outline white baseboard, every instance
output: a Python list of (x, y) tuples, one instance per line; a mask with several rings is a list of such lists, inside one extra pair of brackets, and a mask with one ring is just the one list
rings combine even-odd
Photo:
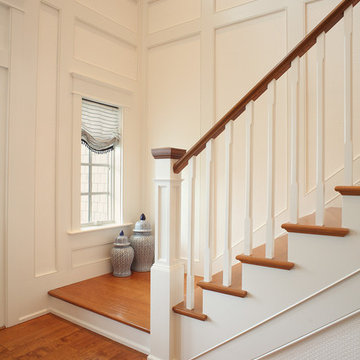
[(19, 318), (18, 321), (20, 323), (28, 321), (41, 316), (49, 313), (50, 312), (49, 309), (42, 309), (42, 310), (26, 315)]

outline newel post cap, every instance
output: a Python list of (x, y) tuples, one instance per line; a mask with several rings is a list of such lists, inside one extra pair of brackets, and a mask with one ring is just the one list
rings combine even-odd
[(151, 152), (155, 160), (156, 159), (173, 159), (177, 160), (181, 158), (186, 153), (185, 149), (174, 148), (168, 147), (166, 148), (160, 148), (152, 149)]

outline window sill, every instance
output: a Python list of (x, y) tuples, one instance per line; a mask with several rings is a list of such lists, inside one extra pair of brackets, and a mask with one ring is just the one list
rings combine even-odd
[(102, 231), (100, 230), (119, 229), (129, 227), (133, 225), (133, 223), (127, 223), (123, 224), (115, 223), (116, 224), (112, 223), (113, 224), (109, 224), (97, 226), (93, 226), (83, 227), (79, 229), (81, 230), (72, 230), (67, 232), (67, 234), (71, 235), (80, 234), (91, 232)]

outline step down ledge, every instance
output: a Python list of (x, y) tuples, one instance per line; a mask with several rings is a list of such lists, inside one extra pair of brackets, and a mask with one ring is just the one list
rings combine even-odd
[(200, 281), (196, 284), (200, 287), (205, 290), (208, 290), (217, 292), (225, 294), (244, 298), (247, 294), (247, 291), (229, 286), (229, 287), (218, 284), (211, 282)]
[(291, 262), (278, 260), (259, 257), (244, 255), (239, 255), (235, 258), (243, 263), (244, 263), (262, 266), (267, 267), (289, 270), (293, 268), (295, 264)]
[(334, 189), (342, 195), (345, 196), (360, 196), (360, 186), (336, 186)]
[(181, 302), (173, 307), (172, 309), (175, 313), (193, 318), (199, 320), (204, 321), (207, 319), (207, 315), (196, 311), (195, 309), (191, 310), (187, 309), (184, 302)]
[(289, 232), (310, 234), (321, 235), (333, 236), (342, 237), (346, 236), (349, 232), (349, 229), (340, 227), (332, 227), (313, 225), (308, 225), (288, 223), (282, 224), (282, 228)]

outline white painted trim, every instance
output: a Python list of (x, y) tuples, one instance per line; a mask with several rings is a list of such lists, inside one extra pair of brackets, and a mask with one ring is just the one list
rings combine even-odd
[[(164, 360), (157, 357), (152, 355), (148, 355), (147, 360)], [(158, 0), (153, 0), (156, 1)]]
[(35, 273), (34, 277), (37, 278), (39, 278), (45, 276), (51, 275), (56, 273), (59, 271), (56, 269), (54, 270), (49, 271), (42, 273)]
[(344, 316), (325, 325), (306, 334), (300, 337), (299, 338), (289, 342), (286, 344), (266, 353), (255, 359), (257, 360), (262, 359), (268, 356), (286, 348), (292, 345), (302, 341), (318, 333), (339, 323), (360, 313), (360, 309), (358, 309)]
[(19, 323), (28, 321), (41, 316), (49, 313), (50, 312), (49, 309), (46, 308), (39, 311), (23, 316), (18, 319)]
[[(120, 27), (122, 30), (122, 32), (126, 33), (131, 32), (127, 36), (128, 39), (132, 33), (136, 38), (136, 32), (134, 32), (134, 31), (113, 19), (103, 14), (92, 8), (81, 3), (77, 0), (75, 0), (77, 6), (79, 6), (88, 10), (93, 13), (97, 16), (105, 19), (111, 23), (113, 23)], [(133, 42), (136, 43), (136, 41)]]
[(355, 275), (360, 273), (360, 268), (329, 285), (310, 295), (275, 314), (246, 329), (224, 341), (199, 354), (191, 359), (196, 359), (206, 354), (235, 339), (245, 334), (277, 317), (289, 311), (315, 297), (319, 295), (329, 289), (341, 283)]
[(7, 68), (5, 69), (9, 68), (9, 51), (5, 49), (0, 49), (0, 67)]
[[(135, 92), (127, 88), (116, 85), (115, 84), (104, 81), (91, 76), (86, 75), (78, 72), (70, 72), (71, 76), (75, 79), (81, 80), (86, 82), (91, 83), (105, 87), (110, 88), (108, 89), (114, 90), (118, 92), (123, 92), (127, 93), (131, 95)], [(87, 96), (86, 94), (81, 94), (80, 92), (80, 95)], [(74, 91), (71, 93), (75, 93), (77, 94), (79, 93)], [(121, 105), (122, 107), (126, 107), (127, 106)], [(91, 65), (95, 65), (91, 64), (89, 65)]]
[[(106, 257), (104, 258), (98, 259), (91, 261), (89, 261), (81, 263), (74, 265), (72, 260), (71, 259), (72, 269), (80, 268), (86, 266), (95, 264), (99, 263), (106, 262), (110, 261), (111, 257)], [(106, 245), (105, 243), (104, 245)]]
[(193, 37), (194, 36), (200, 35), (201, 31), (201, 23), (199, 18), (195, 20), (190, 21), (180, 24), (176, 25), (167, 29), (152, 33), (148, 36), (147, 41), (147, 50), (155, 47), (164, 45), (172, 43), (181, 40)]
[(118, 223), (114, 224), (106, 225), (96, 227), (94, 226), (84, 228), (86, 227), (84, 227), (79, 230), (71, 230), (67, 231), (67, 234), (70, 235), (85, 234), (90, 232), (94, 232), (104, 230), (114, 229), (116, 228), (129, 227), (133, 225), (133, 223), (117, 224)]
[[(21, 7), (12, 3), (15, 2), (15, 1), (16, 0), (10, 1), (12, 0), (0, 0), (0, 4), (6, 6), (10, 8), (15, 9), (21, 12), (25, 13), (25, 10)], [(22, 3), (24, 2), (22, 1), (20, 2)], [(19, 0), (17, 1), (16, 2), (19, 2)]]
[[(49, 308), (49, 312), (53, 314), (71, 322), (89, 330), (106, 337), (112, 340), (125, 345), (132, 348), (144, 353), (147, 354), (149, 353), (149, 348), (120, 336), (114, 333), (107, 331), (78, 318), (71, 315), (65, 314), (64, 312), (57, 310), (53, 308)], [(120, 324), (126, 326), (128, 325)], [(87, 310), (83, 310), (87, 312)]]
[[(136, 33), (135, 33), (123, 26), (113, 21), (109, 24), (104, 24), (103, 18), (108, 19), (104, 16), (93, 10), (88, 7), (84, 6), (76, 1), (75, 4), (75, 15), (74, 17), (75, 23), (81, 23), (107, 35), (110, 37), (115, 39), (120, 42), (123, 42), (135, 48), (138, 46), (137, 41)], [(90, 17), (95, 22), (91, 23), (89, 20)], [(88, 16), (83, 16), (86, 11)], [(117, 28), (114, 32), (114, 26)], [(121, 35), (114, 35), (119, 34)]]
[(248, 4), (253, 2), (257, 0), (247, 0), (246, 2), (239, 4), (241, 5), (236, 5), (225, 8), (218, 10), (214, 9), (215, 13), (218, 13), (224, 11), (230, 10), (236, 8), (241, 7)]
[(251, 10), (247, 12), (240, 6), (236, 7), (236, 11), (234, 11), (234, 8), (215, 13), (213, 23), (214, 21), (214, 29), (216, 30), (238, 24), (248, 21), (267, 16), (287, 11), (287, 6), (278, 6), (274, 8), (270, 1), (265, 5), (269, 5), (269, 9), (265, 9), (260, 13), (255, 9)]

